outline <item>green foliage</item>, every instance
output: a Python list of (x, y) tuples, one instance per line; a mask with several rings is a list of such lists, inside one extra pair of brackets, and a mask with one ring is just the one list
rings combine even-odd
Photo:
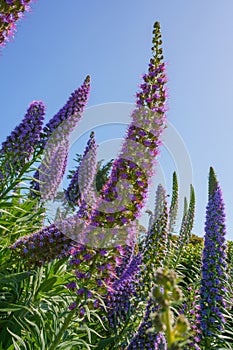
[[(1, 244), (0, 257), (1, 261), (0, 274), (0, 348), (8, 350), (19, 349), (48, 349), (48, 344), (51, 344), (49, 350), (58, 349), (115, 349), (125, 348), (138, 327), (143, 316), (149, 291), (153, 286), (153, 278), (156, 268), (163, 265), (168, 221), (166, 195), (164, 197), (164, 205), (160, 216), (152, 224), (149, 235), (142, 236), (138, 248), (143, 253), (146, 274), (141, 275), (144, 283), (138, 285), (138, 298), (132, 297), (132, 308), (125, 323), (114, 332), (103, 318), (104, 312), (107, 316), (103, 301), (101, 301), (103, 308), (94, 310), (85, 304), (86, 316), (80, 316), (78, 310), (68, 311), (69, 306), (76, 298), (65, 287), (72, 277), (67, 265), (67, 259), (56, 260), (42, 267), (29, 271), (24, 261), (15, 261), (8, 247), (18, 238), (38, 230), (43, 224), (43, 208), (38, 206), (37, 200), (28, 199), (18, 182), (9, 192), (9, 196), (4, 196), (0, 198), (1, 228)], [(200, 268), (203, 239), (191, 234), (191, 230), (194, 210), (194, 193), (192, 188), (189, 207), (185, 209), (180, 232), (185, 232), (185, 243), (180, 250), (180, 236), (171, 235), (171, 247), (179, 248), (179, 263), (175, 264), (176, 270), (182, 278), (178, 288), (183, 289), (183, 298), (187, 304), (192, 304), (192, 296), (186, 292), (188, 285), (197, 288), (200, 278)], [(225, 348), (231, 349), (232, 339), (232, 311), (231, 306), (226, 309), (227, 326), (222, 336)], [(173, 305), (174, 311), (172, 329), (180, 328), (182, 321), (179, 313), (180, 305)], [(228, 271), (232, 274), (232, 242), (228, 242)], [(54, 346), (57, 334), (63, 331), (58, 344)], [(62, 330), (67, 321), (69, 326)], [(231, 298), (229, 293), (229, 304)], [(159, 244), (163, 241), (163, 245)]]
[[(3, 194), (0, 198), (0, 262), (0, 349), (8, 350), (19, 349), (46, 349), (125, 349), (137, 330), (144, 315), (147, 301), (154, 282), (154, 274), (157, 268), (165, 265), (167, 256), (171, 257), (170, 262), (174, 266), (175, 270), (182, 278), (178, 288), (182, 290), (184, 302), (191, 308), (193, 297), (192, 293), (187, 293), (187, 288), (199, 289), (201, 258), (203, 246), (203, 239), (191, 233), (193, 222), (195, 202), (194, 190), (191, 186), (189, 206), (184, 205), (184, 213), (178, 237), (169, 231), (170, 223), (169, 218), (174, 217), (177, 210), (178, 186), (177, 179), (173, 177), (173, 194), (169, 210), (165, 190), (163, 193), (159, 213), (153, 221), (152, 217), (149, 233), (142, 233), (136, 249), (143, 254), (143, 267), (140, 281), (137, 286), (137, 296), (131, 296), (131, 308), (126, 318), (126, 322), (114, 330), (109, 326), (106, 318), (108, 312), (100, 295), (94, 294), (87, 303), (79, 299), (78, 308), (70, 312), (68, 308), (78, 298), (64, 286), (73, 279), (73, 274), (67, 263), (69, 259), (60, 259), (30, 270), (24, 261), (16, 259), (9, 248), (18, 238), (37, 231), (43, 226), (44, 214), (44, 209), (37, 200), (30, 197), (27, 185), (30, 179), (30, 166), (19, 177), (16, 182), (9, 179), (9, 183), (5, 185)], [(225, 330), (220, 337), (222, 348), (231, 349), (232, 343), (232, 316), (233, 312), (231, 304), (232, 297), (233, 243), (228, 241), (228, 273), (231, 278), (227, 294), (228, 305), (225, 312), (227, 322)], [(99, 165), (98, 189), (107, 181), (111, 166), (111, 162), (104, 165), (102, 161)], [(172, 305), (173, 315), (172, 328), (174, 332), (183, 325), (180, 313), (181, 303)], [(103, 307), (96, 309), (91, 306), (97, 298)], [(168, 231), (170, 235), (170, 247), (168, 252), (167, 239)], [(80, 315), (79, 311), (81, 307), (85, 307), (85, 315)], [(193, 323), (191, 316), (187, 313), (186, 317)], [(93, 281), (97, 278), (93, 275)]]

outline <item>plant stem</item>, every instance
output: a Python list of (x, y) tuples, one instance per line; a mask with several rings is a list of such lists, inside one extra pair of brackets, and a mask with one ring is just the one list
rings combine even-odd
[(6, 195), (8, 193), (19, 183), (22, 176), (30, 167), (37, 159), (42, 153), (43, 150), (42, 150), (37, 153), (37, 154), (33, 156), (33, 158), (29, 161), (28, 162), (19, 173), (18, 175), (11, 185), (2, 193), (1, 194), (1, 198), (4, 198)]
[[(167, 346), (168, 350), (169, 350), (172, 345), (174, 341), (173, 337), (171, 321), (170, 316), (170, 305), (168, 304), (164, 312), (164, 319), (166, 328), (165, 335), (166, 333), (167, 342)], [(169, 297), (167, 292), (165, 288), (164, 298), (165, 300), (169, 300)]]
[(173, 342), (172, 329), (170, 321), (170, 307), (167, 307), (165, 312), (165, 316), (166, 332), (167, 343), (168, 349), (169, 349)]

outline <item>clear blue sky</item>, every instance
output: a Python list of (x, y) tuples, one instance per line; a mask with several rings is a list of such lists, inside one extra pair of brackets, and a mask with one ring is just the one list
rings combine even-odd
[(222, 188), (227, 210), (227, 220), (228, 238), (233, 239), (233, 164), (232, 160), (233, 142), (233, 105), (233, 23), (232, 19), (233, 7), (233, 0), (197, 0), (193, 1), (181, 0), (165, 0), (161, 1), (151, 0), (120, 0), (115, 2), (104, 0), (81, 1), (75, 0), (39, 0), (32, 5), (32, 13), (27, 15), (20, 23), (14, 42), (7, 45), (0, 58), (1, 84), (1, 124), (0, 135), (2, 140), (10, 133), (12, 129), (22, 118), (29, 103), (33, 100), (43, 100), (47, 106), (47, 119), (55, 114), (75, 88), (80, 85), (87, 74), (91, 74), (92, 84), (91, 96), (89, 106), (109, 102), (133, 102), (141, 74), (145, 72), (150, 55), (152, 25), (156, 21), (160, 21), (163, 37), (165, 58), (168, 63), (169, 91), (169, 107), (168, 118), (182, 136), (191, 157), (197, 201), (197, 209), (194, 232), (203, 236), (205, 209), (207, 198), (207, 182), (209, 166), (213, 166), (216, 172)]

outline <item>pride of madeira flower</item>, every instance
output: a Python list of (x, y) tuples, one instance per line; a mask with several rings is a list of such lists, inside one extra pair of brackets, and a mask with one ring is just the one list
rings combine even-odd
[[(153, 55), (150, 61), (148, 73), (143, 76), (144, 81), (140, 86), (141, 90), (137, 94), (136, 108), (133, 113), (132, 120), (127, 132), (123, 146), (113, 166), (109, 181), (104, 186), (92, 209), (88, 218), (86, 216), (87, 211), (81, 207), (75, 215), (55, 223), (58, 232), (63, 234), (58, 237), (69, 237), (70, 241), (65, 243), (75, 245), (70, 251), (72, 257), (70, 261), (77, 280), (73, 281), (72, 288), (76, 291), (84, 288), (84, 283), (90, 285), (89, 292), (95, 287), (89, 279), (94, 275), (96, 279), (96, 288), (106, 286), (108, 291), (111, 291), (116, 268), (120, 261), (118, 257), (122, 252), (121, 244), (129, 244), (134, 242), (134, 237), (127, 241), (128, 237), (134, 232), (134, 222), (138, 217), (145, 202), (148, 190), (149, 181), (153, 173), (160, 144), (161, 135), (165, 127), (166, 98), (167, 94), (165, 85), (167, 81), (161, 46), (160, 24), (155, 22), (153, 34), (154, 34), (152, 51)], [(67, 113), (73, 114), (72, 103), (65, 108), (44, 130), (46, 142), (48, 137), (53, 134), (63, 121)], [(54, 259), (57, 251), (59, 257), (61, 253), (67, 255), (67, 244), (64, 250), (57, 249), (56, 240), (50, 241), (46, 240), (47, 246), (43, 245), (43, 249), (48, 249), (48, 254)], [(23, 251), (27, 243), (27, 237), (25, 237), (11, 247)], [(39, 260), (36, 254), (40, 255), (40, 250), (29, 249), (24, 255), (30, 260), (30, 252), (34, 253), (33, 258)], [(91, 275), (85, 268), (86, 259), (93, 261)], [(41, 235), (34, 235), (28, 239), (33, 241), (33, 246), (38, 246), (36, 239), (40, 240)], [(103, 258), (108, 262), (104, 271), (100, 271), (100, 261), (103, 265)], [(102, 254), (104, 247), (110, 247), (106, 256)], [(84, 98), (78, 98), (76, 102), (85, 104)], [(119, 243), (119, 231), (122, 239)], [(86, 97), (87, 88), (83, 93)], [(106, 242), (109, 238), (110, 245)], [(97, 278), (102, 273), (103, 277)], [(115, 243), (111, 243), (115, 237)], [(97, 228), (97, 235), (94, 234)], [(60, 247), (62, 249), (62, 240)]]
[(15, 128), (2, 144), (0, 151), (0, 156), (2, 160), (2, 163), (0, 171), (0, 178), (7, 180), (7, 178), (18, 175), (25, 165), (29, 160), (32, 156), (39, 144), (45, 112), (45, 107), (42, 101), (33, 101), (29, 106), (25, 115), (21, 123), (17, 126)]
[[(167, 91), (165, 85), (167, 81), (161, 46), (162, 42), (161, 40), (160, 25), (156, 22), (154, 26), (154, 33), (152, 52), (153, 55), (150, 61), (148, 73), (143, 75), (143, 82), (140, 86), (140, 90), (137, 94), (136, 107), (132, 114), (132, 121), (129, 126), (122, 148), (117, 159), (114, 161), (109, 180), (104, 186), (88, 220), (84, 220), (78, 215), (61, 223), (60, 227), (63, 232), (69, 234), (72, 239), (92, 246), (97, 246), (109, 244), (114, 245), (122, 244), (126, 240), (126, 236), (131, 230), (130, 226), (133, 221), (138, 218), (147, 196), (149, 181), (153, 174), (157, 156), (159, 152), (159, 146), (161, 143), (161, 135), (165, 127), (165, 113), (167, 108), (166, 103)], [(85, 231), (86, 238), (85, 241), (80, 241), (78, 236), (75, 236), (81, 229)], [(112, 242), (113, 236), (117, 237), (114, 244)]]
[(34, 179), (31, 184), (31, 188), (33, 193), (40, 196), (44, 200), (53, 199), (56, 193), (58, 187), (64, 175), (66, 167), (69, 147), (69, 139), (70, 135), (79, 122), (82, 116), (89, 96), (90, 86), (90, 77), (88, 75), (82, 85), (73, 92), (66, 103), (58, 112), (44, 127), (40, 139), (40, 146), (44, 156), (43, 160), (39, 168), (34, 175)]
[(203, 254), (202, 261), (202, 275), (200, 293), (200, 325), (202, 332), (202, 338), (201, 345), (205, 346), (205, 349), (211, 349), (216, 338), (216, 334), (223, 330), (223, 326), (225, 322), (223, 311), (225, 304), (224, 299), (226, 279), (226, 249), (225, 236), (226, 232), (225, 223), (225, 217), (224, 204), (221, 189), (215, 175), (213, 168), (211, 166), (209, 174), (209, 195), (206, 213), (205, 233)]

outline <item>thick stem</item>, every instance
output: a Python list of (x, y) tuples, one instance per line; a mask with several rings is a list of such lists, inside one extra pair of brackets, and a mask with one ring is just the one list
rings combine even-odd
[(172, 329), (170, 317), (170, 308), (169, 305), (166, 309), (165, 313), (164, 317), (165, 315), (165, 321), (166, 329), (165, 333), (166, 333), (167, 342), (168, 350), (169, 350), (174, 341), (173, 341), (174, 339), (173, 338)]

